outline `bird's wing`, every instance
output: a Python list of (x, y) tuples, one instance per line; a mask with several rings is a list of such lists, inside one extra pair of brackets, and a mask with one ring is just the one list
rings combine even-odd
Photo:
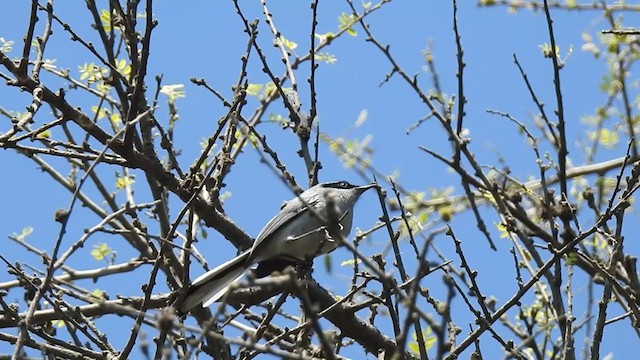
[(282, 208), (280, 212), (269, 221), (260, 232), (255, 241), (251, 250), (248, 261), (254, 261), (256, 251), (259, 251), (260, 247), (265, 245), (265, 240), (267, 239), (280, 228), (289, 222), (300, 216), (308, 211), (308, 206), (314, 206), (320, 199), (305, 199), (306, 204), (302, 202), (298, 197), (290, 201)]

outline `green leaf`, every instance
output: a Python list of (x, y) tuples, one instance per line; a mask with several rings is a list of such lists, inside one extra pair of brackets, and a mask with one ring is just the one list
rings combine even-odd
[(14, 41), (5, 41), (5, 39), (1, 37), (0, 38), (0, 51), (1, 51), (6, 54), (13, 50)]
[(9, 236), (17, 241), (24, 241), (26, 238), (27, 237), (33, 233), (33, 227), (28, 226), (23, 228), (20, 234), (15, 233), (15, 232)]
[(133, 176), (126, 176), (120, 177), (120, 176), (116, 178), (116, 189), (118, 189), (119, 190), (131, 185), (135, 182)]
[(98, 106), (91, 106), (91, 109), (93, 113), (97, 113), (97, 120), (99, 120), (105, 117), (107, 113), (107, 109), (103, 108), (98, 109)]
[(440, 217), (440, 219), (446, 222), (450, 221), (454, 214), (453, 208), (450, 206), (443, 206), (438, 209), (438, 213)]
[(363, 109), (359, 114), (359, 115), (355, 123), (354, 122), (354, 127), (357, 127), (355, 128), (362, 126), (366, 121), (368, 117), (368, 111), (367, 109)]
[(616, 146), (617, 145), (619, 141), (619, 137), (617, 133), (608, 129), (604, 128), (599, 131), (601, 132), (600, 133), (599, 140), (602, 145), (608, 148), (612, 148)]
[(593, 237), (593, 241), (584, 241), (584, 245), (591, 246), (595, 248), (595, 249), (599, 249), (603, 250), (607, 248), (609, 244), (608, 243), (608, 242), (603, 239), (598, 235), (597, 234)]
[(619, 141), (619, 135), (614, 131), (610, 130), (606, 128), (603, 128), (598, 131), (599, 132), (593, 131), (588, 132), (589, 137), (592, 141), (596, 140), (603, 146), (610, 149), (615, 147)]
[[(245, 138), (246, 138), (253, 147), (256, 148), (258, 147), (258, 139), (254, 133), (249, 131), (249, 129), (243, 128), (239, 129), (237, 129), (234, 134), (235, 138), (239, 140)], [(239, 144), (239, 142), (235, 142), (233, 146), (235, 149)]]
[(96, 90), (102, 94), (106, 95), (110, 92), (111, 88), (111, 86), (102, 81), (100, 82), (98, 82), (96, 86)]
[(93, 250), (91, 251), (91, 255), (97, 260), (102, 260), (106, 258), (111, 252), (112, 251), (106, 243), (100, 243), (102, 244), (95, 245), (93, 246)]
[(328, 272), (326, 273), (331, 273), (332, 271), (332, 260), (330, 255), (328, 254), (324, 256), (324, 260), (325, 270)]
[(287, 119), (285, 118), (280, 114), (275, 114), (271, 113), (269, 116), (269, 120), (277, 123), (281, 125), (285, 125), (287, 123)]
[(52, 320), (51, 323), (53, 327), (57, 328), (61, 328), (65, 326), (65, 324), (64, 320), (60, 319), (56, 319), (58, 320)]
[(49, 139), (51, 136), (51, 132), (48, 128), (47, 130), (41, 132), (36, 135), (37, 138), (42, 139)]
[(505, 225), (502, 223), (495, 223), (496, 228), (499, 230), (500, 234), (500, 238), (510, 238), (510, 233), (507, 229)]
[(261, 84), (248, 84), (247, 87), (246, 92), (248, 95), (255, 96), (257, 97), (264, 86)]
[(326, 42), (332, 40), (335, 36), (336, 35), (332, 32), (326, 32), (328, 33), (321, 34), (315, 33), (314, 35), (321, 43)]
[(93, 63), (88, 64), (86, 63), (81, 66), (78, 67), (79, 72), (81, 73), (80, 77), (80, 81), (81, 80), (87, 79), (90, 76), (93, 69)]
[(592, 42), (586, 42), (581, 46), (581, 50), (585, 52), (589, 52), (589, 53), (593, 54), (594, 57), (598, 58), (600, 55), (600, 50), (596, 44)]
[(115, 64), (118, 71), (120, 73), (125, 77), (129, 76), (131, 72), (131, 66), (123, 59), (119, 59), (121, 60), (115, 60)]
[(228, 191), (226, 191), (219, 195), (218, 199), (221, 204), (223, 204), (224, 203), (226, 199), (230, 198), (232, 196), (232, 192)]
[(340, 266), (352, 266), (356, 264), (356, 263), (359, 264), (361, 263), (361, 260), (359, 259), (354, 259), (352, 258), (341, 262)]
[(111, 13), (106, 9), (102, 9), (100, 14), (100, 18), (103, 28), (105, 32), (110, 32), (111, 30)]
[(334, 64), (338, 61), (335, 55), (327, 53), (323, 53), (319, 52), (314, 54), (316, 55), (314, 56), (315, 60), (319, 62), (323, 62), (327, 64)]
[(277, 92), (277, 88), (275, 84), (271, 82), (268, 82), (265, 87), (264, 92), (264, 97), (270, 97), (275, 93)]
[(293, 51), (296, 47), (297, 49), (298, 44), (292, 41), (287, 39), (283, 36), (281, 34), (280, 39), (280, 40), (286, 48), (287, 48), (291, 51)]
[(357, 32), (356, 31), (352, 29), (352, 27), (355, 23), (357, 19), (356, 15), (343, 13), (338, 17), (339, 25), (339, 29), (342, 30), (346, 29), (346, 31), (349, 35), (353, 36), (357, 36)]
[(89, 293), (89, 294), (93, 303), (98, 303), (102, 302), (108, 298), (106, 298), (106, 294), (103, 290), (97, 289), (96, 289)]
[(575, 265), (577, 262), (579, 258), (579, 257), (578, 253), (574, 252), (569, 252), (571, 253), (567, 253), (564, 258), (567, 265)]
[(174, 103), (176, 99), (183, 98), (187, 95), (185, 95), (184, 84), (172, 84), (170, 85), (166, 85), (162, 86), (160, 92), (168, 97), (170, 103)]
[(55, 59), (44, 59), (43, 66), (42, 64), (43, 68), (44, 68), (48, 70), (53, 70), (57, 68), (55, 65), (55, 64), (57, 60)]
[(90, 84), (100, 81), (104, 79), (108, 73), (108, 70), (95, 65), (94, 63), (85, 63), (78, 67), (80, 74), (80, 80), (86, 80)]
[[(406, 213), (407, 218), (407, 222), (403, 221), (399, 225), (398, 229), (400, 233), (400, 237), (405, 238), (403, 237), (409, 236), (409, 231), (411, 231), (411, 234), (416, 234), (424, 231), (424, 225), (429, 216), (429, 212), (428, 210), (418, 213), (418, 216), (414, 216), (411, 212)], [(406, 226), (408, 222), (408, 227)]]
[(373, 139), (373, 135), (367, 135), (363, 140), (355, 139), (345, 139), (342, 137), (337, 138), (334, 140), (325, 136), (321, 136), (322, 140), (327, 142), (331, 151), (337, 154), (345, 167), (350, 168), (359, 165), (364, 167), (371, 166), (373, 150), (369, 145)]
[[(422, 333), (422, 339), (424, 343), (425, 347), (427, 351), (432, 348), (436, 340), (436, 336), (431, 336), (432, 331), (430, 327), (427, 327)], [(409, 348), (412, 352), (416, 354), (420, 354), (419, 347), (417, 340), (417, 334), (414, 332), (412, 336), (415, 341), (409, 342)]]
[[(543, 56), (547, 58), (551, 58), (553, 55), (553, 53), (551, 45), (547, 43), (545, 43), (541, 45), (538, 45), (542, 52)], [(555, 52), (556, 56), (559, 56), (560, 52), (560, 48), (557, 44), (555, 47)]]
[(110, 122), (115, 126), (117, 126), (121, 124), (122, 122), (121, 116), (119, 114), (115, 113), (113, 115), (112, 113), (109, 117)]

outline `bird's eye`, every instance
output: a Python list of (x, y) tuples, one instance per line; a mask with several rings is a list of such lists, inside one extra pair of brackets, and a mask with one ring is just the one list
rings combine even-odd
[(339, 186), (344, 189), (348, 188), (349, 184), (347, 182), (343, 181), (341, 182), (340, 182)]

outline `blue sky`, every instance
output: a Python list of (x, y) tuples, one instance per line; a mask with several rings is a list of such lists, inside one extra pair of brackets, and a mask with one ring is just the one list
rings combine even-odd
[[(405, 130), (428, 113), (428, 109), (398, 76), (379, 87), (391, 67), (385, 57), (367, 41), (361, 28), (356, 37), (342, 36), (327, 50), (338, 58), (336, 64), (321, 64), (317, 72), (318, 113), (321, 130), (330, 136), (362, 139), (372, 135), (373, 165), (385, 174), (399, 173), (398, 182), (410, 190), (425, 191), (453, 186), (460, 193), (458, 178), (443, 165), (416, 148), (421, 145), (448, 154), (447, 138), (436, 121), (428, 121), (408, 135)], [(555, 107), (551, 62), (543, 57), (539, 46), (549, 41), (543, 12), (522, 11), (513, 15), (504, 8), (478, 8), (473, 1), (460, 1), (458, 18), (465, 58), (466, 128), (470, 129), (471, 147), (481, 163), (497, 165), (502, 156), (516, 176), (523, 180), (538, 174), (534, 155), (513, 124), (485, 112), (486, 108), (507, 112), (529, 125), (536, 111), (512, 58), (516, 54), (549, 114)], [(186, 97), (177, 101), (180, 117), (176, 127), (175, 146), (182, 150), (180, 161), (185, 169), (200, 153), (200, 141), (209, 136), (225, 110), (217, 99), (188, 80), (193, 77), (205, 79), (230, 100), (246, 44), (246, 35), (231, 2), (194, 1), (187, 3), (155, 2), (153, 13), (160, 23), (153, 33), (148, 82), (150, 97), (155, 90), (154, 75), (163, 74), (163, 84), (185, 84)], [(378, 41), (390, 45), (395, 57), (409, 74), (417, 74), (424, 90), (432, 84), (421, 52), (430, 40), (444, 93), (456, 93), (456, 64), (451, 2), (394, 1), (366, 19)], [(60, 226), (52, 220), (55, 209), (67, 207), (71, 195), (49, 179), (33, 162), (8, 149), (0, 154), (0, 166), (5, 170), (0, 179), (0, 197), (7, 200), (1, 210), (0, 235), (5, 236), (31, 225), (35, 231), (27, 240), (49, 252)], [(609, 25), (591, 12), (554, 12), (556, 39), (566, 63), (562, 76), (571, 161), (578, 166), (585, 161), (578, 144), (587, 138), (579, 118), (592, 113), (606, 98), (597, 88), (606, 69), (605, 63), (580, 50), (583, 31), (595, 35)], [(226, 181), (231, 196), (224, 202), (227, 214), (250, 234), (255, 235), (291, 194), (251, 147), (247, 148)], [(471, 264), (479, 273), (479, 281), (486, 293), (495, 294), (500, 305), (516, 291), (509, 243), (495, 236), (500, 252), (490, 252), (472, 217), (465, 213), (450, 224), (472, 257)], [(298, 44), (295, 54), (303, 55), (309, 47), (310, 13), (308, 2), (272, 1), (268, 4), (280, 33)], [(78, 66), (93, 61), (91, 54), (56, 25), (45, 58), (55, 58), (57, 67), (70, 69), (72, 76), (79, 77)], [(304, 184), (304, 163), (295, 154), (298, 139), (274, 124), (264, 124), (260, 129), (300, 184)], [(11, 56), (19, 56), (29, 14), (28, 2), (5, 3), (0, 37), (17, 42)], [(59, 2), (55, 4), (56, 14), (86, 39), (99, 43), (83, 2)], [(118, 252), (118, 263), (136, 255), (117, 238), (104, 234), (95, 236), (69, 263), (75, 268), (86, 269), (101, 266), (89, 254), (94, 244), (105, 242)], [(257, 1), (240, 1), (248, 19), (261, 18), (258, 40), (278, 75), (284, 71)], [(346, 179), (358, 184), (364, 181), (353, 171), (344, 167), (323, 143), (321, 181)], [(233, 247), (210, 228), (209, 237), (198, 245), (211, 266), (224, 261), (235, 253)], [(639, 344), (625, 322), (619, 322), (606, 331), (602, 355), (614, 351), (616, 359), (627, 358), (616, 348), (622, 344)], [(350, 11), (345, 2), (320, 1), (317, 33), (337, 32), (339, 14)], [(143, 271), (138, 278), (120, 277), (122, 282), (83, 285), (107, 290), (110, 295), (139, 296), (140, 286), (148, 277)], [(358, 205), (354, 225), (365, 230), (374, 224), (380, 214), (377, 197), (367, 193)], [(62, 247), (71, 245), (84, 231), (101, 220), (78, 206)], [(31, 96), (0, 85), (0, 106), (8, 110), (23, 111)], [(332, 275), (317, 269), (316, 278), (339, 294), (348, 284), (349, 270), (336, 269)], [(40, 266), (39, 259), (5, 239), (2, 253), (11, 260)], [(308, 67), (306, 63), (297, 74), (303, 111), (309, 110)], [(248, 82), (264, 84), (269, 81), (253, 52), (248, 69)], [(364, 251), (373, 253), (383, 250), (388, 240), (384, 233), (374, 235)], [(500, 346), (488, 336), (482, 337), (484, 356), (501, 355)], [(95, 99), (72, 93), (68, 97), (74, 105), (87, 109), (96, 104)], [(442, 296), (443, 288), (439, 275), (424, 280), (434, 296)], [(457, 303), (460, 316), (455, 318), (465, 334), (470, 320), (462, 303)], [(625, 144), (600, 153), (599, 160), (623, 156)], [(139, 173), (135, 192), (141, 202), (150, 200)], [(343, 249), (331, 254), (335, 267), (350, 255)], [(49, 75), (42, 80), (55, 90), (66, 83)], [(452, 243), (443, 237), (438, 244), (453, 258)], [(167, 120), (166, 99), (161, 97), (158, 118)], [(353, 124), (364, 109), (369, 114), (365, 123), (357, 128)], [(584, 278), (576, 277), (576, 297), (584, 293)], [(123, 346), (129, 331), (112, 338), (117, 347)], [(106, 331), (123, 323), (103, 318)], [(279, 103), (268, 110), (274, 114), (287, 114)], [(484, 220), (489, 224), (499, 220), (490, 210)], [(115, 176), (106, 166), (98, 171), (106, 178)], [(49, 121), (46, 108), (35, 120)], [(245, 109), (248, 115), (257, 103), (252, 99)], [(637, 243), (625, 249), (637, 255)], [(182, 204), (174, 200), (172, 211), (177, 212)], [(116, 200), (124, 204), (124, 193), (118, 192)], [(13, 278), (2, 271), (0, 282)], [(0, 344), (0, 352), (10, 351), (6, 344)], [(631, 214), (628, 222), (637, 222), (637, 214)], [(204, 271), (192, 265), (192, 275)], [(637, 20), (637, 16), (624, 15), (626, 19)], [(10, 126), (5, 120), (2, 132)], [(64, 164), (56, 158), (51, 163)], [(578, 338), (577, 349), (583, 348)], [(167, 290), (159, 285), (158, 292)]]

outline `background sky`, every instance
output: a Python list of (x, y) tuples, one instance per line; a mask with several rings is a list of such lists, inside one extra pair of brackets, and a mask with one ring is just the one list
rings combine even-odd
[[(419, 191), (452, 187), (461, 194), (457, 175), (416, 147), (423, 146), (448, 154), (447, 138), (436, 121), (428, 121), (408, 135), (405, 130), (429, 113), (427, 108), (398, 76), (379, 86), (391, 68), (385, 57), (367, 40), (363, 30), (355, 26), (357, 37), (343, 36), (325, 50), (337, 56), (336, 64), (321, 64), (316, 74), (320, 129), (332, 137), (361, 138), (372, 135), (373, 165), (385, 174), (399, 173), (398, 182), (407, 189)], [(529, 125), (536, 111), (512, 58), (516, 54), (549, 115), (556, 108), (551, 62), (543, 57), (539, 46), (549, 42), (545, 17), (541, 11), (511, 13), (505, 8), (481, 8), (472, 1), (460, 1), (458, 18), (465, 59), (466, 128), (470, 129), (471, 147), (480, 163), (500, 166), (500, 157), (508, 164), (515, 176), (523, 180), (538, 174), (534, 155), (514, 125), (485, 111), (491, 109), (507, 112)], [(243, 26), (230, 1), (195, 1), (185, 2), (155, 1), (153, 13), (159, 24), (153, 32), (148, 82), (150, 97), (155, 90), (154, 75), (163, 74), (163, 84), (185, 84), (186, 97), (177, 101), (180, 117), (176, 128), (174, 145), (181, 150), (180, 161), (184, 168), (200, 155), (200, 141), (209, 137), (225, 110), (216, 98), (188, 80), (193, 77), (205, 79), (230, 100), (246, 44)], [(457, 87), (451, 1), (394, 1), (366, 19), (375, 37), (384, 44), (390, 44), (394, 56), (409, 74), (417, 74), (424, 90), (432, 85), (421, 52), (430, 40), (444, 93), (455, 94)], [(556, 39), (566, 64), (562, 73), (570, 161), (577, 166), (586, 161), (580, 147), (586, 136), (579, 118), (592, 113), (606, 98), (598, 89), (607, 64), (580, 50), (584, 31), (596, 37), (600, 30), (609, 28), (608, 23), (589, 11), (575, 12), (553, 11)], [(0, 152), (1, 237), (31, 226), (35, 230), (27, 241), (50, 252), (60, 227), (52, 218), (56, 209), (68, 207), (71, 195), (55, 183), (30, 160), (10, 150)], [(225, 202), (226, 213), (253, 237), (292, 193), (261, 160), (253, 148), (247, 147), (227, 179), (225, 189), (232, 194)], [(492, 227), (499, 251), (491, 251), (471, 216), (464, 214), (450, 224), (471, 255), (471, 266), (480, 273), (478, 280), (484, 292), (496, 296), (499, 306), (516, 292), (510, 246)], [(268, 3), (279, 31), (288, 39), (299, 43), (295, 53), (302, 56), (309, 49), (310, 13), (308, 1), (273, 1)], [(78, 66), (95, 60), (80, 44), (72, 42), (60, 26), (55, 27), (45, 58), (56, 59), (56, 67), (69, 68), (72, 76), (79, 77)], [(260, 129), (302, 186), (305, 174), (303, 161), (295, 155), (298, 139), (275, 124), (263, 124)], [(17, 42), (10, 56), (19, 56), (29, 16), (29, 3), (14, 1), (3, 4), (0, 37)], [(98, 43), (83, 1), (59, 1), (55, 3), (55, 13), (81, 36)], [(97, 233), (68, 263), (76, 269), (90, 269), (102, 265), (89, 255), (93, 245), (105, 242), (117, 252), (117, 263), (135, 256), (117, 237)], [(634, 358), (624, 350), (640, 345), (625, 320), (607, 327), (601, 354), (613, 352), (616, 359)], [(331, 254), (335, 269), (330, 275), (321, 269), (322, 261), (316, 259), (316, 278), (329, 289), (343, 294), (350, 280), (350, 272), (336, 265), (351, 256), (343, 249)], [(284, 71), (257, 1), (239, 1), (248, 19), (261, 18), (258, 40), (279, 75)], [(112, 277), (113, 282), (83, 285), (103, 289), (111, 295), (138, 296), (150, 268), (144, 266), (137, 279), (127, 275)], [(356, 183), (366, 182), (349, 168), (345, 168), (322, 143), (320, 181), (343, 179)], [(234, 255), (235, 249), (210, 228), (209, 237), (198, 245), (212, 267)], [(350, 11), (345, 1), (320, 1), (317, 33), (337, 32), (339, 14)], [(353, 226), (368, 230), (381, 216), (377, 197), (368, 192), (357, 206)], [(77, 205), (62, 247), (71, 245), (87, 229), (101, 220)], [(22, 112), (30, 102), (30, 94), (0, 85), (0, 107)], [(5, 238), (0, 250), (10, 261), (26, 263), (43, 268), (39, 259)], [(309, 112), (308, 62), (297, 74), (303, 111)], [(269, 81), (253, 52), (248, 69), (248, 82), (264, 84)], [(102, 318), (97, 323), (113, 329), (112, 342), (121, 349), (130, 331), (114, 331), (124, 323)], [(388, 240), (384, 233), (374, 234), (363, 251), (372, 254), (383, 250)], [(487, 335), (482, 337), (484, 356), (494, 358), (502, 354), (500, 346)], [(434, 297), (444, 299), (444, 288), (438, 275), (425, 279), (423, 286), (428, 286)], [(470, 319), (463, 304), (453, 314), (465, 337)], [(598, 161), (624, 155), (625, 144), (599, 152)], [(68, 100), (86, 110), (97, 103), (71, 92)], [(134, 186), (139, 203), (150, 199), (139, 176), (139, 186)], [(575, 288), (578, 305), (584, 292), (585, 280), (577, 274)], [(455, 260), (451, 240), (442, 236), (437, 243)], [(45, 74), (42, 80), (55, 90), (66, 82)], [(166, 98), (161, 98), (157, 118), (167, 121)], [(369, 114), (365, 123), (357, 128), (353, 125), (363, 109)], [(638, 244), (628, 240), (625, 251), (638, 254)], [(625, 15), (625, 24), (637, 24), (637, 15)], [(50, 121), (44, 107), (35, 121)], [(106, 167), (98, 170), (107, 179), (115, 176)], [(498, 220), (493, 212), (487, 212), (487, 225)], [(11, 291), (9, 301), (21, 299), (21, 292)], [(11, 352), (11, 347), (0, 342), (0, 353)], [(247, 116), (257, 102), (251, 99), (245, 110)], [(192, 263), (192, 274), (196, 275), (205, 270)], [(280, 104), (269, 112), (286, 115)], [(0, 283), (14, 278), (0, 271)], [(172, 212), (180, 211), (181, 203), (173, 201)], [(628, 223), (638, 222), (636, 213), (628, 216)], [(611, 317), (620, 313), (619, 307), (611, 306)], [(0, 131), (7, 131), (11, 125), (5, 120)], [(116, 198), (119, 203), (126, 201), (121, 191)], [(578, 337), (576, 345), (579, 352), (583, 345)], [(632, 224), (625, 229), (630, 232), (638, 227)], [(52, 159), (52, 164), (63, 165), (59, 159)], [(156, 292), (168, 290), (160, 284)], [(41, 35), (43, 21), (36, 32)]]

